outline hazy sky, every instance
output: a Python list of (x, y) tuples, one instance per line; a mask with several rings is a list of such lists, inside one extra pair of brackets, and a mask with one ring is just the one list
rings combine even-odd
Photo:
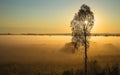
[(70, 23), (73, 18), (75, 13), (78, 12), (79, 9), (82, 4), (86, 4), (90, 6), (95, 15), (95, 25), (92, 30), (93, 33), (120, 33), (120, 0), (0, 0), (0, 33), (12, 32), (13, 33), (29, 33), (27, 32), (34, 33), (71, 33)]

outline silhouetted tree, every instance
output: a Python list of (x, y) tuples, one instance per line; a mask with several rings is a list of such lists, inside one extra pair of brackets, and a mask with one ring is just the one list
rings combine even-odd
[(85, 50), (85, 75), (87, 75), (87, 49), (89, 46), (89, 36), (90, 38), (89, 34), (90, 36), (90, 31), (94, 24), (94, 17), (93, 13), (90, 9), (90, 7), (84, 4), (83, 4), (80, 9), (78, 13), (76, 14), (75, 15), (71, 23), (72, 30), (72, 34), (73, 38), (72, 36), (72, 42), (74, 45), (75, 50), (77, 50), (78, 49), (80, 45), (84, 46)]

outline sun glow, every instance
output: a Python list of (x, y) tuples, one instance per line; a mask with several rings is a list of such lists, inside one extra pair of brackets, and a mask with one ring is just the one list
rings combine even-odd
[(87, 19), (85, 22), (86, 26), (88, 23)]

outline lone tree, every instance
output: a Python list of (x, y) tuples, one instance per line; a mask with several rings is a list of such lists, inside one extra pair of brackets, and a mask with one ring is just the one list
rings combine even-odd
[(72, 42), (74, 46), (74, 49), (77, 50), (78, 50), (78, 49), (80, 45), (84, 46), (85, 50), (85, 55), (84, 53), (85, 57), (85, 64), (84, 62), (85, 66), (85, 75), (87, 75), (87, 49), (89, 46), (90, 31), (92, 28), (94, 24), (94, 15), (89, 6), (88, 6), (84, 4), (83, 4), (80, 9), (78, 13), (76, 13), (72, 21), (71, 20), (72, 34)]

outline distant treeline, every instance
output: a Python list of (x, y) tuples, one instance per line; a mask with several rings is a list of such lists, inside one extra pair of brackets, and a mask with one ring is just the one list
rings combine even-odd
[[(35, 35), (42, 36), (46, 35), (51, 36), (71, 36), (73, 34), (69, 33), (22, 33), (18, 34), (12, 33), (0, 33), (0, 35), (33, 35), (34, 36)], [(91, 33), (90, 37), (91, 36), (120, 36), (120, 33)]]

